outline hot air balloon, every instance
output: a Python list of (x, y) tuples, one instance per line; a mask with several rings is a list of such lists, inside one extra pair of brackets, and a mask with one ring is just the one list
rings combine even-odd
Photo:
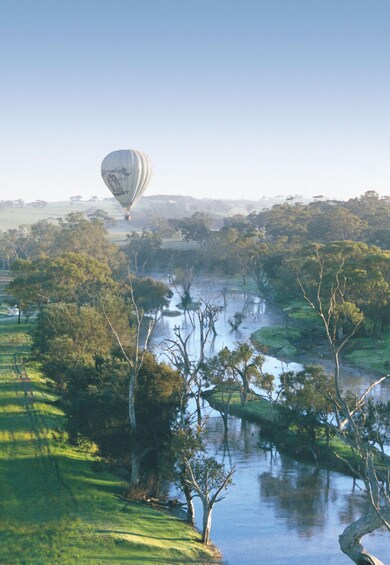
[(142, 195), (151, 177), (151, 164), (149, 158), (144, 154), (135, 150), (118, 150), (110, 153), (103, 159), (101, 167), (101, 175), (106, 185), (117, 200), (126, 210), (125, 220), (130, 220), (130, 211)]

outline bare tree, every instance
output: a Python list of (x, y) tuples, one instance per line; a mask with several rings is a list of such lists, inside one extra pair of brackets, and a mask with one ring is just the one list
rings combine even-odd
[(191, 290), (194, 280), (194, 274), (192, 266), (191, 268), (181, 269), (176, 269), (174, 275), (174, 280), (173, 284), (176, 290), (180, 297), (181, 301), (181, 305), (185, 313), (187, 313), (192, 303)]
[[(188, 334), (185, 336), (180, 328), (174, 329), (175, 339), (166, 339), (165, 354), (170, 362), (181, 374), (184, 378), (184, 386), (181, 403), (182, 407), (181, 412), (183, 419), (188, 399), (192, 396), (195, 399), (198, 425), (200, 428), (202, 422), (201, 407), (202, 375), (202, 371), (206, 357), (206, 347), (211, 335), (216, 333), (215, 324), (221, 309), (208, 302), (201, 300), (199, 308), (192, 313), (192, 327)], [(195, 351), (192, 343), (195, 339), (196, 345)]]
[(202, 502), (203, 513), (202, 542), (207, 546), (210, 542), (212, 512), (216, 503), (226, 498), (222, 493), (228, 486), (232, 484), (232, 478), (235, 471), (234, 467), (230, 468), (227, 472), (223, 465), (217, 462), (215, 458), (203, 455), (199, 455), (192, 460), (185, 459), (186, 477), (186, 482), (195, 492)]

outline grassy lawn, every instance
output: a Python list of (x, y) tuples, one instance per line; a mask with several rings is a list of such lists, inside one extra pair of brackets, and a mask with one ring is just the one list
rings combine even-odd
[(98, 471), (91, 455), (72, 449), (67, 443), (61, 431), (63, 415), (54, 402), (56, 398), (47, 388), (35, 366), (24, 366), (22, 361), (29, 351), (28, 338), (23, 331), (24, 326), (9, 322), (0, 324), (0, 536), (0, 562), (16, 564), (54, 564), (126, 562), (143, 565), (161, 563), (213, 563), (212, 552), (207, 550), (199, 543), (200, 535), (177, 518), (136, 502), (126, 504), (120, 497), (124, 487), (120, 479), (112, 474), (100, 463)]
[(93, 208), (97, 208), (102, 209), (115, 218), (122, 219), (122, 214), (113, 200), (101, 200), (97, 202), (89, 202), (85, 201), (72, 203), (69, 201), (48, 202), (46, 206), (41, 208), (37, 208), (29, 206), (21, 207), (8, 207), (0, 208), (0, 218), (1, 228), (4, 232), (9, 229), (17, 228), (22, 225), (28, 225), (43, 219), (54, 220), (63, 217), (72, 212), (84, 212)]
[[(297, 301), (284, 308), (284, 312), (289, 316), (289, 327), (275, 326), (262, 328), (253, 333), (251, 337), (253, 344), (263, 352), (283, 359), (300, 361), (300, 358), (306, 354), (317, 356), (319, 349), (322, 355), (326, 349), (326, 339), (320, 319), (307, 304)], [(350, 339), (345, 350), (344, 361), (361, 369), (382, 374), (388, 374), (390, 370), (390, 328), (381, 337), (354, 337)]]
[(368, 337), (360, 338), (355, 338), (350, 341), (349, 352), (346, 357), (350, 362), (364, 369), (377, 371), (385, 374), (390, 372), (390, 330), (389, 328), (381, 339)]
[(287, 331), (283, 326), (272, 326), (270, 327), (265, 327), (258, 330), (251, 335), (252, 343), (264, 353), (280, 357), (291, 357), (296, 356), (298, 352), (296, 347), (292, 344), (292, 340), (300, 337), (300, 332), (296, 329), (291, 329)]

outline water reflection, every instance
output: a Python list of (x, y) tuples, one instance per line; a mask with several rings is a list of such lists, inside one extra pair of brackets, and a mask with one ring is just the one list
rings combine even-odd
[[(210, 452), (228, 465), (234, 462), (236, 466), (235, 485), (229, 492), (227, 498), (217, 505), (214, 512), (212, 539), (222, 551), (224, 557), (230, 565), (258, 564), (295, 565), (301, 564), (303, 558), (309, 563), (324, 565), (347, 565), (351, 561), (341, 553), (338, 544), (338, 536), (348, 524), (359, 516), (364, 509), (364, 497), (352, 478), (297, 462), (275, 451), (264, 451), (259, 446), (259, 426), (232, 417), (230, 422), (228, 447), (223, 440), (223, 425), (220, 418), (212, 416), (208, 419), (207, 432), (207, 445)], [(366, 545), (380, 557), (384, 563), (390, 563), (390, 535), (384, 530), (365, 538)], [(198, 507), (198, 520), (202, 515)]]
[(283, 518), (290, 529), (295, 530), (300, 536), (309, 537), (323, 529), (326, 519), (326, 512), (330, 489), (330, 482), (329, 473), (324, 474), (314, 467), (304, 467), (297, 470), (297, 466), (293, 462), (283, 458), (278, 466), (274, 465), (271, 470), (259, 475), (260, 493), (261, 498), (273, 502), (276, 516)]
[[(206, 355), (210, 356), (215, 354), (224, 347), (233, 348), (237, 342), (248, 340), (253, 332), (260, 328), (275, 325), (284, 324), (281, 316), (268, 308), (261, 298), (242, 292), (225, 292), (226, 284), (222, 279), (212, 278), (199, 278), (194, 284), (191, 290), (191, 295), (195, 301), (201, 298), (214, 304), (223, 306), (223, 310), (216, 324), (218, 334), (208, 345)], [(174, 337), (173, 329), (180, 327), (184, 336), (188, 335), (193, 328), (189, 317), (181, 315), (177, 317), (163, 317), (157, 325), (151, 346), (157, 355), (161, 355), (161, 346), (164, 340)], [(347, 389), (351, 389), (361, 394), (376, 377), (365, 372), (342, 367), (341, 373), (343, 386)], [(271, 372), (277, 376), (284, 370), (299, 370), (303, 366), (298, 363), (285, 363), (271, 356), (265, 356), (264, 371)], [(390, 382), (384, 382), (373, 390), (373, 397), (386, 402), (390, 399)], [(245, 319), (238, 331), (232, 331), (227, 321), (232, 318), (236, 312), (244, 311)], [(323, 359), (311, 361), (323, 365), (328, 372), (332, 372), (332, 363)], [(170, 308), (174, 311), (180, 300), (179, 295), (175, 291)], [(192, 351), (197, 352), (197, 336), (195, 331), (191, 338)], [(307, 362), (302, 356), (302, 363)]]
[[(222, 419), (206, 405), (205, 411), (208, 415), (206, 442), (209, 452), (225, 462), (226, 466), (236, 465), (235, 484), (225, 500), (215, 506), (212, 530), (212, 539), (220, 549), (229, 565), (300, 565), (304, 559), (306, 563), (320, 565), (347, 565), (352, 562), (339, 550), (338, 537), (342, 530), (364, 511), (364, 497), (352, 478), (296, 462), (278, 452), (260, 441), (258, 425), (230, 418), (228, 444), (225, 440)], [(226, 346), (232, 349), (236, 342), (249, 339), (251, 333), (259, 328), (280, 323), (276, 315), (268, 310), (258, 297), (251, 297), (243, 293), (223, 293), (223, 282), (216, 280), (203, 280), (193, 287), (192, 294), (195, 299), (200, 298), (226, 306), (216, 325), (218, 334), (207, 350), (209, 356)], [(153, 340), (154, 351), (158, 355), (163, 355), (162, 344), (164, 339), (174, 337), (173, 328), (180, 326), (184, 336), (193, 330), (190, 320), (182, 315), (178, 317), (165, 317), (158, 324)], [(384, 530), (364, 538), (364, 544), (384, 562), (390, 564), (390, 535)], [(283, 369), (296, 370), (302, 366), (293, 362), (287, 365), (275, 358), (266, 356), (264, 370), (278, 376)], [(367, 375), (360, 376), (344, 371), (344, 386), (361, 391), (367, 386)], [(237, 332), (231, 332), (226, 320), (245, 308), (245, 321)], [(384, 400), (390, 399), (389, 384), (380, 386), (376, 394)], [(191, 342), (192, 352), (197, 353), (197, 339), (195, 334)], [(172, 298), (172, 310), (179, 301), (177, 295)], [(201, 509), (197, 507), (197, 521), (200, 528)]]

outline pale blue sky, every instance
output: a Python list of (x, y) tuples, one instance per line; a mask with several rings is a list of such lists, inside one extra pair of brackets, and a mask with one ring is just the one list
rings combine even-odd
[(0, 0), (0, 199), (12, 198), (57, 200), (80, 194), (84, 197), (110, 195), (100, 176), (100, 162), (111, 150), (133, 148), (149, 154), (155, 171), (147, 194), (187, 194), (201, 197), (250, 198), (281, 194), (326, 195), (344, 199), (371, 189), (389, 195), (390, 159), (390, 1), (383, 0)]

